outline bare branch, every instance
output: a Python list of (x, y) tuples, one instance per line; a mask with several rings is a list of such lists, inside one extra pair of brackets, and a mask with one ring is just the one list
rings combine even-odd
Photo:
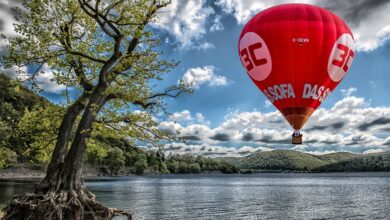
[[(179, 96), (185, 92), (182, 88), (174, 86), (174, 87), (167, 88), (164, 92), (156, 93), (149, 96), (148, 97), (134, 100), (127, 100), (130, 102), (135, 105), (139, 106), (146, 110), (146, 109), (150, 109), (149, 108), (160, 104), (157, 99), (157, 98), (164, 97), (170, 97), (175, 98)], [(107, 100), (116, 99), (122, 99), (126, 100), (127, 94), (121, 93), (117, 92), (119, 93), (112, 93), (107, 96)]]

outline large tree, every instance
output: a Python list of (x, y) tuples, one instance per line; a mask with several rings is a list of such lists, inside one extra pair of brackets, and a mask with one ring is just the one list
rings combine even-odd
[(89, 138), (97, 130), (110, 132), (125, 137), (135, 144), (141, 141), (157, 144), (167, 136), (159, 130), (152, 114), (164, 109), (163, 97), (176, 97), (185, 92), (190, 92), (189, 88), (181, 83), (165, 87), (160, 86), (163, 74), (168, 73), (177, 63), (163, 59), (158, 48), (159, 40), (148, 24), (155, 21), (159, 10), (167, 5), (168, 1), (148, 0), (29, 0), (24, 3), (22, 8), (15, 8), (16, 19), (15, 30), (19, 35), (8, 38), (8, 53), (1, 62), (6, 68), (28, 67), (30, 82), (34, 85), (35, 76), (48, 69), (53, 72), (57, 83), (71, 88), (73, 100), (68, 106), (60, 124), (51, 160), (48, 166), (46, 176), (35, 188), (34, 192), (13, 199), (6, 208), (6, 219), (19, 219), (31, 217), (35, 219), (71, 219), (110, 218), (114, 215), (127, 214), (118, 210), (107, 208), (98, 203), (93, 194), (86, 190), (82, 176), (83, 159)]

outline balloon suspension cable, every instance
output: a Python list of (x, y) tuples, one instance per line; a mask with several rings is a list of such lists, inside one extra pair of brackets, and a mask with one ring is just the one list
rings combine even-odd
[(298, 129), (294, 130), (293, 135), (293, 137), (299, 137), (303, 135), (301, 133), (300, 130), (296, 130)]

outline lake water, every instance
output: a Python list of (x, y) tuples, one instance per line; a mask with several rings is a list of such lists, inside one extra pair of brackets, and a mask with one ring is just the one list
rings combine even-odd
[[(185, 175), (153, 176), (143, 177), (137, 176), (122, 178), (103, 178), (87, 181), (87, 188), (94, 192), (99, 200), (110, 207), (116, 207), (132, 212), (136, 219), (390, 219), (390, 173), (352, 173), (348, 174), (272, 174), (238, 175)], [(5, 201), (14, 193), (20, 193), (29, 189), (32, 183), (18, 183), (12, 182), (0, 182), (0, 204), (4, 205)]]

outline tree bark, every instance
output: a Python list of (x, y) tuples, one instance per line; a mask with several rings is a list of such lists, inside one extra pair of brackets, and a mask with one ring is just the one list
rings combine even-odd
[(53, 178), (53, 176), (56, 176), (54, 180), (52, 179), (51, 182), (53, 183), (55, 182), (56, 187), (48, 190), (57, 192), (62, 190), (69, 191), (82, 191), (84, 187), (82, 176), (83, 159), (86, 147), (86, 139), (89, 138), (92, 130), (92, 125), (101, 109), (106, 102), (106, 98), (103, 94), (106, 88), (105, 86), (97, 86), (91, 96), (80, 121), (70, 148), (66, 155), (66, 156), (62, 165), (57, 171), (57, 175), (50, 174), (48, 178)]
[(88, 92), (79, 97), (77, 101), (70, 106), (67, 110), (63, 118), (60, 126), (58, 131), (57, 140), (55, 147), (53, 151), (51, 159), (47, 169), (47, 174), (51, 174), (60, 164), (62, 164), (66, 155), (69, 139), (76, 120), (78, 115), (83, 111), (85, 107), (85, 103), (89, 96)]

